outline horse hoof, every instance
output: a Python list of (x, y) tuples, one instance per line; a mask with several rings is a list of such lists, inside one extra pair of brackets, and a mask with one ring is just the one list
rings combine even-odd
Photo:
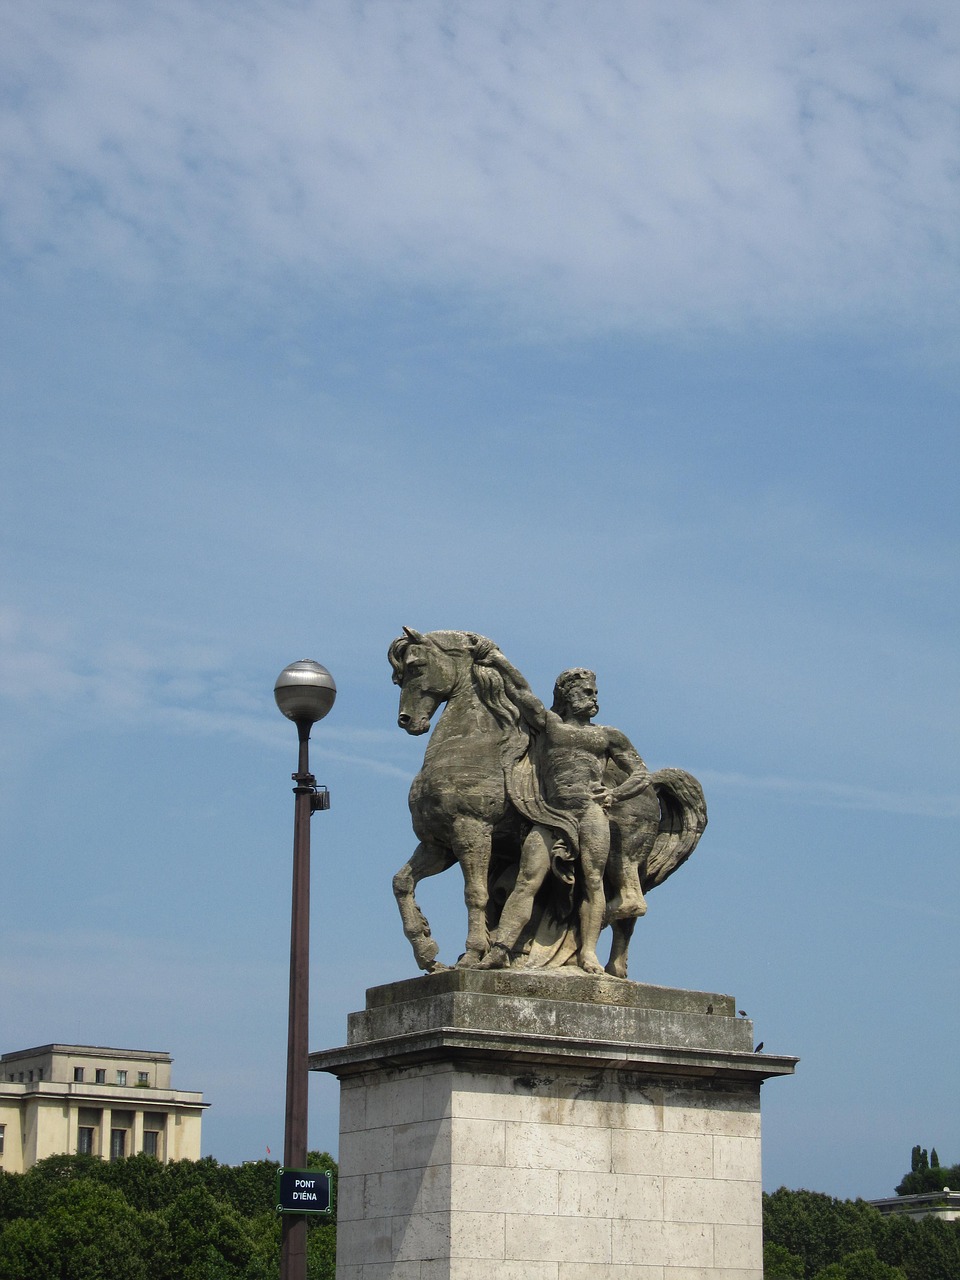
[(498, 970), (508, 968), (512, 962), (509, 950), (501, 944), (493, 944), (484, 956), (474, 967), (480, 970)]
[(420, 938), (412, 943), (415, 958), (419, 967), (426, 972), (432, 972), (434, 966), (437, 962), (436, 958), (439, 952), (439, 946), (432, 937), (427, 936)]

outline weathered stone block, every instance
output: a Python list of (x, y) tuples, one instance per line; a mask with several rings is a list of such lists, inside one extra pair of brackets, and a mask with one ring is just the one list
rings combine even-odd
[(313, 1068), (335, 1071), (343, 1082), (337, 1280), (533, 1280), (761, 1280), (759, 1088), (763, 1078), (792, 1072), (795, 1059), (753, 1054), (751, 1024), (736, 1017), (731, 998), (572, 975), (463, 970), (369, 991), (367, 1011), (351, 1017), (349, 1044), (312, 1057)]
[(762, 1269), (762, 1235), (758, 1233), (753, 1225), (747, 1226), (716, 1224), (714, 1230), (715, 1266), (725, 1271), (753, 1271)]
[(607, 1219), (588, 1219), (559, 1216), (530, 1218), (525, 1214), (516, 1213), (506, 1217), (505, 1256), (518, 1260), (531, 1260), (542, 1259), (561, 1262), (596, 1263), (611, 1262), (611, 1222)]
[(441, 1119), (412, 1123), (399, 1123), (392, 1128), (393, 1138), (389, 1168), (420, 1169), (447, 1162), (446, 1154), (449, 1150), (451, 1138), (451, 1119)]
[(664, 1170), (683, 1169), (692, 1177), (701, 1178), (712, 1178), (714, 1174), (714, 1139), (712, 1134), (680, 1132), (678, 1133), (664, 1133), (662, 1146), (663, 1166)]
[(489, 1166), (456, 1165), (451, 1167), (451, 1201), (466, 1211), (497, 1213), (502, 1214), (515, 1213), (521, 1204), (525, 1214), (550, 1216), (557, 1213), (561, 1199), (560, 1188), (561, 1175), (553, 1169), (500, 1168), (494, 1178), (490, 1176)]
[(384, 1128), (344, 1134), (341, 1134), (339, 1150), (340, 1169), (348, 1171), (346, 1177), (354, 1170), (363, 1173), (386, 1171), (393, 1168), (394, 1156), (394, 1131), (390, 1128)]
[(526, 1260), (522, 1261), (502, 1260), (493, 1264), (487, 1259), (455, 1258), (448, 1262), (434, 1261), (424, 1261), (421, 1265), (421, 1280), (558, 1280), (559, 1264), (540, 1260)]
[(611, 1132), (611, 1165), (614, 1172), (619, 1174), (660, 1175), (663, 1171), (663, 1148), (665, 1135), (661, 1132), (642, 1130), (619, 1129)]
[(734, 1136), (713, 1135), (714, 1165), (713, 1173), (716, 1178), (733, 1181), (754, 1179), (761, 1160), (759, 1137), (732, 1137)]
[(558, 1280), (608, 1280), (613, 1275), (618, 1280), (664, 1280), (664, 1268), (660, 1266), (646, 1265), (619, 1265), (614, 1268), (609, 1264), (560, 1263)]
[(367, 1089), (356, 1079), (343, 1081), (341, 1086), (340, 1105), (340, 1134), (368, 1129), (366, 1114)]
[(534, 1169), (579, 1170), (608, 1171), (611, 1166), (611, 1136), (609, 1130), (601, 1128), (531, 1122), (525, 1123), (508, 1122), (505, 1126), (505, 1162), (508, 1166)]
[(560, 1173), (558, 1209), (559, 1215), (614, 1219), (634, 1218), (638, 1219), (661, 1220), (663, 1212), (662, 1178), (656, 1176), (626, 1175), (612, 1172), (596, 1173)]
[(423, 1083), (421, 1078), (405, 1076), (381, 1083), (377, 1089), (367, 1091), (366, 1108), (366, 1128), (372, 1129), (388, 1125), (417, 1122), (423, 1119)]

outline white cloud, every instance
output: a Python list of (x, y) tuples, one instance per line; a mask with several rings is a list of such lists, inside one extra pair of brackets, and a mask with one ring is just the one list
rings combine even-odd
[[(82, 624), (71, 625), (36, 614), (0, 608), (0, 703), (5, 703), (20, 726), (15, 739), (11, 736), (2, 747), (12, 758), (23, 749), (24, 734), (44, 730), (59, 718), (87, 732), (106, 727), (160, 729), (172, 734), (200, 734), (261, 743), (264, 747), (289, 751), (289, 738), (267, 692), (255, 688), (252, 675), (237, 670), (235, 655), (190, 644), (158, 644), (155, 650), (117, 635), (99, 640), (91, 638)], [(348, 725), (328, 725), (313, 754), (380, 774), (409, 779), (412, 771), (380, 758), (391, 754), (401, 736), (396, 731), (355, 728)]]
[(746, 790), (757, 796), (767, 795), (780, 801), (792, 801), (821, 808), (861, 810), (881, 814), (895, 814), (937, 818), (949, 821), (960, 817), (960, 796), (919, 793), (912, 790), (881, 789), (850, 785), (812, 778), (806, 779), (738, 774), (702, 770), (699, 776), (701, 783), (719, 790)]
[(182, 3), (146, 6), (104, 0), (76, 9), (55, 3), (10, 7), (7, 25), (8, 110), (0, 135), (7, 245), (16, 254), (50, 256), (126, 272), (185, 269), (217, 279), (279, 268), (321, 279), (371, 271), (377, 279), (467, 289), (534, 319), (559, 303), (589, 324), (607, 319), (658, 327), (692, 319), (707, 323), (848, 313), (951, 314), (956, 293), (957, 119), (960, 90), (957, 11), (946, 3), (778, 6), (686, 0), (646, 4), (508, 3), (327, 5)]

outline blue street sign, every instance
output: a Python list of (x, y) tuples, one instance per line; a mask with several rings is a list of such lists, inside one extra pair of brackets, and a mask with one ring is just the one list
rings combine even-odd
[(306, 1169), (291, 1169), (280, 1167), (276, 1181), (276, 1211), (280, 1213), (315, 1214), (332, 1214), (332, 1173), (328, 1170)]

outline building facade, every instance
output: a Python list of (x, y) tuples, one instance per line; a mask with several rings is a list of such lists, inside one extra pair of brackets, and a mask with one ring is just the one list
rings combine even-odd
[(52, 1044), (0, 1055), (0, 1170), (22, 1173), (40, 1160), (55, 1154), (86, 1154), (113, 1160), (140, 1153), (151, 1155), (163, 1162), (200, 1158), (202, 1112), (208, 1105), (200, 1092), (175, 1091), (171, 1086), (171, 1056), (166, 1052), (77, 1045)]
[(866, 1201), (885, 1215), (902, 1214), (915, 1219), (932, 1216), (945, 1221), (955, 1221), (960, 1219), (960, 1192), (953, 1191), (947, 1186), (940, 1191), (891, 1197)]

